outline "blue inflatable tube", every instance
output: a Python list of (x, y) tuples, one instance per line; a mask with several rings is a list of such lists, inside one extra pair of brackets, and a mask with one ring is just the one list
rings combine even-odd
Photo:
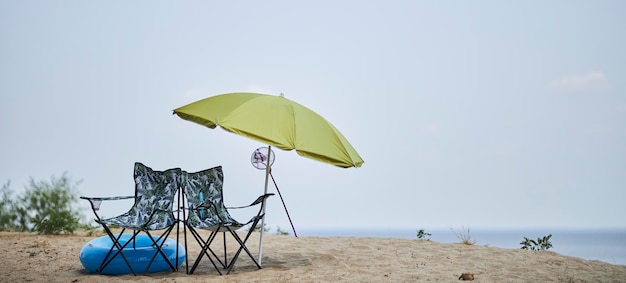
[[(132, 242), (125, 247), (122, 252), (132, 267), (136, 274), (140, 274), (144, 272), (153, 256), (157, 251), (152, 242), (145, 234), (136, 235), (134, 246)], [(113, 244), (111, 240), (107, 235), (94, 239), (85, 244), (80, 253), (80, 260), (83, 266), (90, 272), (95, 273), (100, 266), (107, 255)], [(186, 255), (185, 248), (174, 240), (167, 238), (161, 248), (170, 261), (175, 267), (181, 265), (185, 259)], [(119, 253), (102, 271), (101, 274), (117, 275), (128, 274), (132, 274), (132, 272), (122, 257)], [(167, 271), (171, 270), (168, 264), (161, 254), (157, 254), (148, 271), (149, 273)], [(123, 246), (132, 236), (132, 234), (122, 234), (119, 241)], [(176, 256), (176, 248), (178, 245), (178, 259)], [(111, 256), (118, 250), (114, 249)], [(155, 240), (158, 238), (153, 236)]]

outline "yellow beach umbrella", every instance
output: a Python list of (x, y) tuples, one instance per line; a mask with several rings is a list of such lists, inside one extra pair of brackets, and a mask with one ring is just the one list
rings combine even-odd
[(278, 96), (252, 93), (229, 93), (203, 99), (175, 109), (173, 113), (184, 119), (206, 126), (212, 129), (218, 126), (226, 130), (284, 150), (295, 150), (299, 155), (341, 167), (359, 167), (363, 164), (363, 160), (344, 136), (328, 121), (313, 111), (297, 103), (286, 98), (282, 95)]
[[(295, 150), (299, 155), (344, 168), (355, 167), (360, 167), (364, 162), (357, 152), (343, 135), (328, 121), (313, 111), (281, 95), (277, 96), (264, 94), (242, 92), (223, 94), (206, 98), (175, 109), (173, 113), (184, 119), (197, 123), (213, 129), (218, 126), (227, 131), (247, 137), (269, 145), (266, 163), (265, 193), (267, 193), (268, 180), (271, 170), (271, 146), (286, 150)], [(261, 264), (261, 256), (263, 229), (261, 229), (258, 263)], [(261, 227), (265, 224), (262, 218)]]

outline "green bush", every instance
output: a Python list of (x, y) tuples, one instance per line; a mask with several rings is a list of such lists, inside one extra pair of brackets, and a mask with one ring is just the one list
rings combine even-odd
[(424, 229), (421, 229), (417, 231), (417, 235), (416, 235), (418, 240), (423, 240), (430, 241), (430, 237), (433, 235), (430, 233), (426, 233)]
[(14, 230), (14, 224), (17, 220), (17, 216), (18, 215), (14, 214), (15, 208), (15, 204), (12, 198), (13, 191), (10, 190), (9, 185), (10, 187), (10, 182), (5, 183), (0, 189), (0, 231)]
[(289, 235), (291, 234), (287, 231), (282, 230), (278, 225), (276, 229), (275, 235)]
[[(256, 226), (253, 228), (252, 228), (254, 232), (260, 232), (261, 228), (261, 222), (258, 222)], [(264, 223), (263, 226), (263, 232), (268, 232), (270, 229), (267, 224), (268, 223)]]
[(31, 178), (23, 195), (19, 196), (14, 200), (11, 196), (12, 192), (8, 187), (9, 183), (3, 186), (0, 202), (0, 210), (2, 213), (0, 219), (0, 228), (4, 230), (27, 231), (35, 231), (41, 234), (73, 233), (77, 228), (81, 227), (80, 221), (81, 217), (80, 211), (73, 206), (78, 202), (75, 186), (79, 183), (74, 181), (64, 173), (61, 178), (58, 179), (53, 176), (49, 182), (41, 181), (37, 182)]
[(552, 233), (542, 238), (537, 238), (537, 241), (533, 240), (526, 237), (524, 237), (524, 239), (520, 244), (522, 245), (521, 249), (531, 250), (535, 251), (536, 250), (547, 250), (551, 248), (552, 248), (552, 243), (551, 245), (550, 238), (552, 237)]

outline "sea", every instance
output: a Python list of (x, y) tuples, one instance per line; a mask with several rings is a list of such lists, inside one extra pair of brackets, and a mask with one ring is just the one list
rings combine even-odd
[[(548, 250), (564, 255), (590, 260), (597, 260), (616, 265), (626, 265), (626, 229), (490, 229), (472, 229), (461, 228), (457, 229), (438, 229), (432, 230), (424, 229), (424, 232), (430, 234), (426, 239), (442, 243), (461, 243), (459, 235), (469, 236), (470, 240), (475, 241), (475, 245), (513, 249), (520, 249), (525, 238), (536, 240), (551, 234), (550, 242), (553, 246)], [(417, 236), (418, 230), (409, 229), (299, 229), (295, 231), (300, 236), (343, 237), (372, 237), (409, 239), (418, 240)], [(294, 231), (288, 231), (292, 236)]]

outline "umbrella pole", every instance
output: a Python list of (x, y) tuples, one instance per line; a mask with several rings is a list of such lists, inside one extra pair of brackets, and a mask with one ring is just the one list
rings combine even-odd
[[(265, 214), (265, 210), (266, 208), (265, 203), (266, 199), (264, 197), (262, 204), (262, 214), (260, 234), (259, 246), (258, 257), (258, 261), (259, 265), (261, 265), (262, 257), (262, 243), (264, 230)], [(271, 154), (271, 146), (268, 145), (268, 151), (266, 163), (266, 174), (265, 181), (264, 194), (267, 194), (268, 188), (269, 177), (271, 170), (270, 166), (271, 166), (270, 162)]]

